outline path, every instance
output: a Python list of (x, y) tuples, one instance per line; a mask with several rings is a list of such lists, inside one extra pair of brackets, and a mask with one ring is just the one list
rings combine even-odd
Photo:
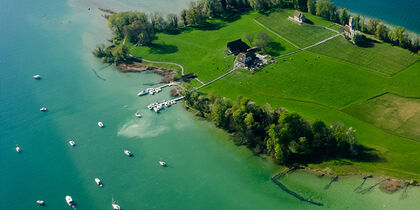
[(194, 89), (195, 90), (197, 90), (209, 85), (214, 82), (215, 82), (220, 79), (226, 76), (236, 70), (236, 67), (234, 62), (232, 69), (229, 71), (223, 74), (207, 83), (204, 84)]

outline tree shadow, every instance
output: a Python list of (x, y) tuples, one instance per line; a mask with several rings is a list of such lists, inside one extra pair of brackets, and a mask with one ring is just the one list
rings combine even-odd
[(360, 162), (386, 162), (386, 159), (382, 157), (379, 156), (376, 149), (369, 148), (362, 145), (358, 145), (359, 154), (351, 159), (352, 160)]
[(274, 56), (279, 56), (280, 54), (279, 52), (286, 50), (285, 49), (280, 43), (276, 42), (272, 42), (268, 44), (269, 50), (267, 52), (269, 55)]
[(162, 44), (153, 44), (149, 46), (149, 52), (155, 54), (170, 54), (174, 53), (178, 51), (178, 47), (174, 45), (167, 45), (164, 43)]
[(208, 31), (214, 30), (218, 30), (226, 26), (227, 25), (226, 22), (220, 21), (214, 22), (216, 21), (211, 21), (213, 22), (207, 22), (201, 26), (199, 26), (193, 27), (199, 30)]
[(364, 36), (362, 41), (358, 43), (358, 46), (361, 47), (366, 48), (370, 48), (374, 47), (375, 44), (379, 44), (381, 42), (375, 41), (377, 40), (371, 39), (369, 38)]

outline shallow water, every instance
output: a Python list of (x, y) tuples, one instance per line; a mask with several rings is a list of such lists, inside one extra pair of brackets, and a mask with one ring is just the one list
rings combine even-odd
[[(124, 209), (305, 209), (316, 207), (297, 200), (284, 192), (271, 182), (270, 177), (281, 169), (269, 161), (255, 156), (246, 148), (235, 146), (226, 134), (209, 123), (197, 119), (178, 104), (158, 114), (150, 112), (145, 106), (151, 102), (170, 98), (169, 88), (154, 96), (136, 97), (138, 91), (160, 81), (160, 77), (152, 73), (125, 74), (101, 63), (89, 53), (96, 44), (103, 42), (110, 36), (105, 21), (96, 7), (114, 8), (113, 5), (119, 5), (119, 9), (135, 6), (145, 11), (152, 11), (160, 7), (164, 13), (175, 12), (181, 8), (182, 1), (166, 6), (167, 1), (84, 1), (72, 0), (68, 2), (40, 0), (0, 1), (0, 162), (2, 166), (0, 176), (0, 209), (39, 209), (34, 201), (41, 199), (46, 201), (48, 209), (62, 209), (66, 207), (64, 196), (70, 194), (79, 205), (78, 209), (109, 209), (113, 196)], [(333, 194), (316, 190), (326, 182), (314, 177), (297, 175), (295, 179), (285, 180), (286, 184), (294, 185), (295, 180), (305, 179), (316, 186), (292, 186), (298, 190), (302, 190), (326, 203), (326, 207), (335, 208), (363, 207), (370, 199), (375, 200), (385, 194), (379, 191), (368, 194), (365, 203), (359, 205), (358, 198), (349, 198), (344, 194)], [(406, 209), (413, 208), (414, 195), (400, 201), (395, 193), (392, 205)], [(354, 186), (336, 183), (333, 187), (345, 192)], [(104, 188), (98, 188), (93, 180), (97, 176), (104, 182)], [(125, 148), (134, 153), (134, 158), (128, 158), (122, 153)], [(371, 202), (371, 208), (382, 208), (383, 203)], [(168, 168), (159, 167), (159, 159), (168, 162)], [(23, 149), (20, 155), (14, 151), (16, 143)], [(69, 147), (68, 142), (72, 138), (76, 143), (77, 147)], [(101, 129), (97, 125), (97, 121), (103, 121), (106, 127)], [(43, 78), (38, 81), (31, 77), (39, 73)], [(133, 114), (138, 111), (144, 118), (136, 119)], [(38, 110), (43, 105), (49, 110), (43, 113)], [(344, 203), (340, 202), (340, 198), (348, 200)]]

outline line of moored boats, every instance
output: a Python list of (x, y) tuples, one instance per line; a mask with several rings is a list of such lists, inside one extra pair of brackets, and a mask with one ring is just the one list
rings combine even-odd
[[(172, 105), (172, 104), (176, 104), (176, 100), (170, 100), (168, 101), (163, 101), (162, 103), (158, 103), (156, 102), (149, 105), (148, 106), (148, 107), (151, 111), (152, 108), (155, 112), (159, 112), (162, 108), (163, 110), (163, 106), (168, 107)], [(148, 88), (138, 93), (138, 96), (142, 96), (148, 94), (155, 95), (153, 94), (158, 93), (162, 91), (162, 88), (174, 85), (174, 83), (170, 83), (157, 88)], [(67, 203), (69, 207), (75, 208), (77, 204), (76, 203), (70, 195), (66, 195), (65, 197), (66, 203)], [(121, 208), (115, 201), (112, 197), (112, 208), (115, 210), (120, 210)], [(103, 183), (100, 179), (96, 177), (94, 181), (99, 187), (103, 187)], [(133, 157), (134, 156), (132, 152), (128, 150), (124, 150), (124, 154), (129, 157)], [(73, 140), (69, 140), (68, 142), (71, 147), (75, 147), (77, 143)], [(44, 200), (37, 200), (36, 203), (43, 206), (46, 205)], [(15, 149), (17, 153), (21, 153), (21, 147), (17, 144)], [(97, 123), (100, 128), (104, 128), (105, 126), (103, 122), (100, 121)], [(159, 161), (159, 164), (164, 167), (168, 166), (167, 165), (166, 162), (162, 161)], [(34, 75), (33, 78), (37, 80), (38, 80), (42, 79), (40, 75)], [(41, 106), (40, 111), (44, 112), (47, 111), (47, 107), (42, 107)], [(143, 116), (139, 113), (137, 111), (134, 115), (139, 118)]]

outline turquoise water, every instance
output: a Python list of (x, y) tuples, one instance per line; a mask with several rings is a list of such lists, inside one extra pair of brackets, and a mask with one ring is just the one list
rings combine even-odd
[[(46, 200), (47, 209), (66, 209), (65, 195), (71, 195), (79, 205), (78, 209), (111, 209), (111, 198), (115, 198), (124, 209), (306, 209), (319, 208), (299, 201), (284, 192), (271, 182), (270, 177), (281, 169), (269, 161), (255, 156), (247, 148), (235, 146), (224, 132), (216, 128), (210, 123), (199, 120), (184, 110), (180, 103), (158, 115), (147, 110), (146, 105), (156, 100), (169, 99), (169, 89), (155, 96), (136, 97), (138, 91), (160, 81), (160, 77), (152, 73), (124, 74), (99, 62), (90, 53), (96, 44), (104, 42), (110, 35), (97, 6), (110, 8), (114, 5), (120, 9), (133, 6), (152, 12), (156, 8), (166, 8), (165, 13), (178, 11), (186, 1), (177, 1), (175, 5), (165, 6), (169, 1), (69, 1), (26, 0), (16, 1), (0, 0), (0, 162), (2, 166), (0, 176), (0, 209), (44, 209), (35, 204), (36, 199)], [(378, 191), (363, 196), (363, 203), (350, 189), (355, 186), (346, 183), (358, 183), (361, 178), (347, 179), (334, 185), (336, 191), (321, 190), (327, 180), (297, 173), (283, 181), (308, 197), (315, 196), (330, 209), (344, 209), (360, 208), (366, 205), (374, 209), (383, 207), (383, 202), (389, 203), (389, 209), (409, 209), (416, 205), (419, 190), (412, 188), (406, 199), (399, 199), (399, 193), (384, 198), (384, 193)], [(104, 188), (98, 188), (93, 180), (97, 176), (104, 182)], [(133, 158), (128, 158), (122, 154), (125, 148), (135, 153)], [(169, 166), (165, 168), (159, 166), (158, 160), (166, 161)], [(16, 143), (23, 149), (20, 155), (14, 151)], [(137, 111), (143, 114), (143, 118), (137, 119), (132, 115)], [(100, 129), (97, 125), (97, 121), (104, 121), (106, 128)], [(69, 139), (75, 140), (77, 146), (72, 148), (68, 144)], [(43, 79), (38, 81), (31, 77), (39, 73)], [(50, 110), (44, 113), (38, 110), (44, 105)], [(298, 180), (310, 182), (310, 186), (299, 184)], [(93, 69), (102, 79), (95, 76)], [(347, 198), (345, 204), (339, 201)], [(394, 198), (390, 204), (388, 197)]]
[(331, 0), (340, 7), (345, 7), (354, 12), (370, 17), (380, 18), (385, 22), (394, 25), (399, 25), (404, 27), (409, 30), (420, 34), (420, 0), (397, 0), (399, 1), (391, 0)]

